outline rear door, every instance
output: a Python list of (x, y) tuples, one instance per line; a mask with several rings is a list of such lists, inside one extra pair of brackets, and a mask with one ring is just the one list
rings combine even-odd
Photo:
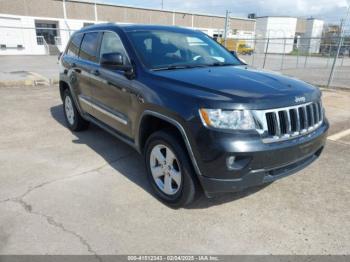
[(84, 34), (80, 48), (79, 55), (79, 61), (77, 64), (77, 74), (79, 74), (79, 85), (81, 90), (84, 90), (84, 92), (80, 92), (79, 96), (79, 100), (80, 104), (84, 109), (87, 108), (87, 112), (93, 116), (95, 111), (94, 106), (93, 85), (92, 80), (96, 77), (94, 72), (99, 62), (98, 49), (99, 51), (100, 33), (98, 32), (89, 32)]
[(80, 97), (84, 97), (90, 99), (92, 94), (91, 89), (85, 82), (84, 76), (82, 74), (82, 70), (83, 62), (79, 58), (79, 52), (81, 44), (84, 34), (80, 33), (81, 34), (75, 34), (72, 38), (70, 42), (63, 60), (64, 67), (67, 68), (67, 75), (74, 94), (76, 94), (79, 103), (84, 112), (91, 113), (91, 107), (84, 103), (80, 103)]

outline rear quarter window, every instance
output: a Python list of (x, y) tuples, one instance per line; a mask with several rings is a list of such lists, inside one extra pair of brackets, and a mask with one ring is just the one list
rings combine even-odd
[(77, 34), (73, 36), (71, 41), (68, 47), (67, 51), (67, 55), (74, 57), (78, 57), (79, 56), (79, 52), (80, 46), (83, 36), (83, 34)]

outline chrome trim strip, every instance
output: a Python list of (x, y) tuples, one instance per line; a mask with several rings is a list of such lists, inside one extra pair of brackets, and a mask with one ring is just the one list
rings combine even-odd
[(289, 110), (285, 110), (287, 111), (284, 111), (287, 117), (287, 133), (290, 134), (291, 134), (292, 130), (291, 123), (290, 111)]
[(127, 121), (116, 115), (104, 109), (88, 100), (80, 96), (79, 97), (79, 101), (82, 102), (91, 107), (106, 115), (111, 118), (125, 125), (129, 124), (128, 123)]

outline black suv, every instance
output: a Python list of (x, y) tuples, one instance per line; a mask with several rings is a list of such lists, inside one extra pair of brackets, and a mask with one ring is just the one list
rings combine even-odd
[(324, 147), (329, 125), (324, 113), (319, 89), (301, 81), (269, 72), (263, 72), (247, 67), (233, 54), (202, 32), (182, 28), (161, 26), (101, 24), (85, 28), (73, 35), (60, 61), (60, 92), (64, 105), (64, 111), (68, 127), (73, 131), (85, 130), (90, 123), (94, 123), (122, 140), (144, 155), (148, 178), (157, 196), (171, 207), (180, 207), (190, 204), (202, 190), (209, 198), (218, 193), (238, 191), (249, 187), (271, 182), (301, 170), (319, 157)]

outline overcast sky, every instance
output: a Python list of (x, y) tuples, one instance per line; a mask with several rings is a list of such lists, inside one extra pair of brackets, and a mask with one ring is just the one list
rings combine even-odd
[[(347, 2), (350, 0), (164, 0), (164, 9), (181, 10), (193, 12), (200, 12), (224, 15), (227, 9), (232, 12), (232, 16), (247, 17), (247, 13), (255, 13), (259, 16), (271, 15), (286, 16), (296, 16), (321, 18), (333, 23), (339, 23), (340, 19), (345, 17), (346, 13)], [(100, 0), (103, 1), (118, 4), (130, 5), (140, 7), (161, 8), (161, 4), (162, 0)]]

